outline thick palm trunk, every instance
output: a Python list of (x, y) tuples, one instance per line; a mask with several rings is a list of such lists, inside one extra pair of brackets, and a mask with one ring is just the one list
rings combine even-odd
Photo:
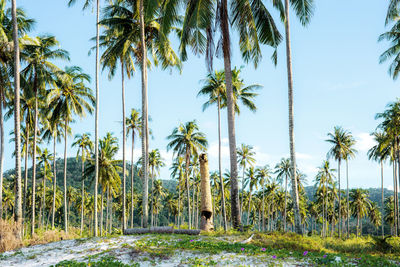
[(289, 113), (289, 129), (290, 151), (291, 162), (292, 174), (292, 195), (294, 207), (295, 226), (297, 234), (303, 234), (301, 226), (301, 221), (299, 209), (299, 197), (297, 184), (296, 159), (295, 151), (294, 130), (293, 92), (292, 62), (291, 53), (290, 32), (289, 9), (289, 0), (285, 0), (285, 18), (286, 48), (287, 63), (288, 85), (288, 91)]
[(381, 222), (381, 226), (382, 238), (384, 238), (384, 188), (383, 183), (384, 179), (383, 170), (383, 163), (382, 159), (380, 163), (381, 167), (381, 217), (382, 221)]
[(67, 196), (67, 132), (68, 122), (66, 119), (65, 123), (64, 136), (64, 181), (63, 179), (64, 187), (64, 229), (65, 233), (68, 233), (68, 223)]
[(141, 71), (142, 77), (142, 125), (142, 148), (143, 188), (143, 226), (146, 227), (148, 226), (148, 111), (147, 88), (147, 52), (145, 38), (145, 33), (144, 10), (144, 0), (140, 0), (139, 3), (140, 29), (140, 35), (142, 58), (142, 67)]
[(289, 177), (285, 176), (285, 193), (284, 208), (284, 219), (283, 217), (284, 230), (286, 233), (286, 224), (287, 208), (287, 182), (288, 184), (287, 178)]
[(187, 201), (188, 219), (188, 226), (190, 230), (191, 228), (191, 211), (190, 204), (191, 206), (190, 199), (190, 194), (189, 177), (189, 172), (190, 156), (188, 148), (187, 147), (186, 154), (186, 164), (185, 169), (186, 167), (185, 174), (186, 185), (187, 197)]
[(57, 137), (58, 136), (54, 135), (53, 144), (54, 155), (53, 166), (53, 194), (52, 213), (52, 229), (54, 229), (55, 223), (55, 210), (56, 192), (56, 179), (57, 175), (56, 168), (56, 143)]
[(338, 198), (339, 209), (338, 212), (339, 216), (338, 231), (338, 235), (340, 239), (341, 235), (341, 219), (342, 221), (341, 214), (341, 182), (340, 175), (341, 159), (339, 159), (338, 162), (338, 185), (339, 189), (338, 196), (339, 200)]
[(24, 159), (25, 163), (24, 168), (25, 166), (24, 175), (24, 182), (23, 201), (22, 206), (23, 220), (23, 224), (25, 224), (26, 210), (27, 195), (28, 183), (28, 166), (29, 148), (30, 130), (30, 126), (28, 122), (26, 125), (26, 142), (25, 157)]
[[(22, 219), (22, 199), (21, 170), (21, 155), (20, 146), (21, 142), (20, 131), (20, 56), (18, 34), (18, 28), (16, 6), (16, 0), (12, 0), (12, 13), (13, 35), (14, 57), (14, 123), (15, 145), (15, 172), (16, 186), (15, 203), (14, 207), (15, 213), (14, 219), (16, 222), (18, 227), (21, 227)], [(21, 235), (17, 236), (20, 240), (22, 237), (22, 232), (18, 231)]]
[(241, 228), (241, 215), (239, 211), (239, 205), (238, 182), (237, 178), (238, 174), (237, 167), (236, 141), (235, 130), (235, 118), (234, 103), (232, 83), (231, 62), (230, 39), (229, 27), (228, 8), (227, 0), (222, 0), (220, 9), (221, 23), (222, 42), (224, 61), (224, 66), (226, 83), (227, 97), (227, 106), (228, 128), (230, 158), (231, 186), (231, 212), (232, 224), (235, 229)]
[(134, 154), (134, 128), (132, 131), (132, 143), (131, 160), (131, 226), (133, 229), (134, 225), (134, 188), (134, 162), (133, 158)]
[(224, 184), (222, 176), (222, 162), (221, 143), (221, 115), (220, 98), (219, 95), (217, 99), (218, 111), (218, 146), (219, 171), (220, 186), (221, 192), (222, 198), (221, 196), (222, 212), (222, 217), (224, 229), (224, 231), (227, 231), (226, 213), (225, 198), (224, 188)]
[(3, 214), (3, 203), (2, 199), (3, 193), (2, 188), (3, 190), (3, 172), (4, 152), (4, 128), (3, 109), (3, 99), (0, 98), (0, 218), (2, 218)]
[[(98, 236), (98, 223), (97, 206), (98, 184), (99, 164), (98, 162), (99, 152), (98, 148), (99, 144), (98, 130), (99, 118), (99, 34), (100, 28), (99, 22), (100, 4), (100, 0), (96, 0), (96, 64), (95, 68), (96, 68), (95, 72), (96, 94), (95, 117), (95, 174), (94, 197), (94, 226), (93, 228), (94, 232), (94, 236)], [(65, 134), (66, 136), (66, 131)]]
[(32, 204), (31, 211), (31, 236), (33, 237), (35, 229), (35, 211), (36, 183), (36, 149), (37, 139), (38, 109), (38, 95), (36, 85), (37, 87), (37, 78), (35, 73), (35, 79), (34, 83), (35, 91), (35, 105), (34, 126), (34, 138), (33, 143), (32, 164), (32, 195), (31, 206)]
[(124, 76), (124, 65), (122, 59), (121, 60), (121, 67), (122, 87), (122, 110), (123, 138), (123, 189), (123, 213), (122, 220), (123, 218), (122, 227), (123, 232), (127, 227), (126, 222), (127, 224), (126, 211), (126, 130), (125, 109), (125, 97)]
[(84, 180), (84, 168), (83, 153), (81, 158), (82, 164), (82, 173), (81, 177), (82, 181), (81, 196), (81, 224), (80, 235), (82, 235), (84, 226), (84, 193), (85, 189)]

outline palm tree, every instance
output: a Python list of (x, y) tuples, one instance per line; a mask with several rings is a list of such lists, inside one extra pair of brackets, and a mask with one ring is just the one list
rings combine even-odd
[[(36, 147), (38, 127), (39, 98), (41, 96), (45, 94), (44, 91), (48, 85), (53, 85), (53, 74), (60, 70), (49, 60), (55, 60), (60, 59), (65, 60), (69, 60), (68, 52), (62, 49), (56, 48), (59, 44), (54, 36), (41, 36), (33, 39), (29, 43), (25, 44), (22, 53), (23, 59), (27, 62), (27, 66), (22, 71), (22, 73), (32, 85), (32, 89), (34, 93), (35, 104), (34, 123), (34, 135), (33, 146)], [(33, 173), (32, 171), (32, 211), (31, 234), (32, 236), (34, 234), (35, 222), (34, 218), (35, 216), (34, 206), (35, 208), (36, 164), (36, 153), (33, 149), (32, 164)]]
[[(96, 48), (95, 71), (95, 87), (96, 85), (95, 94), (95, 164), (99, 164), (98, 163), (99, 151), (98, 152), (99, 142), (98, 132), (99, 116), (99, 54), (100, 46), (99, 48), (100, 40), (100, 23), (99, 25), (100, 17), (100, 0), (84, 0), (83, 11), (90, 6), (92, 2), (96, 1)], [(97, 195), (98, 187), (98, 183), (99, 167), (100, 166), (96, 165), (95, 172), (94, 200), (94, 207), (98, 206), (97, 202), (98, 198)], [(98, 228), (97, 209), (93, 207), (94, 213), (94, 223), (95, 225), (93, 230), (94, 232), (94, 236), (98, 236)], [(68, 6), (72, 6), (78, 0), (68, 0)]]
[(257, 169), (256, 169), (252, 166), (248, 168), (247, 171), (246, 175), (247, 179), (245, 182), (245, 188), (248, 183), (249, 187), (249, 194), (248, 213), (247, 220), (246, 224), (248, 225), (249, 223), (250, 213), (251, 215), (252, 194), (254, 187), (257, 191), (258, 190), (259, 178), (258, 180), (259, 176), (257, 174)]
[(185, 158), (181, 156), (179, 156), (174, 159), (174, 160), (171, 167), (170, 166), (171, 173), (171, 177), (174, 178), (178, 180), (177, 184), (178, 198), (178, 204), (177, 202), (178, 208), (178, 213), (177, 224), (179, 228), (180, 226), (180, 221), (181, 199), (181, 193), (183, 186), (183, 181), (182, 183), (183, 178), (184, 170), (183, 172), (184, 166), (183, 167)]
[(273, 173), (277, 174), (277, 178), (281, 183), (282, 184), (284, 177), (285, 183), (285, 197), (284, 212), (283, 221), (284, 227), (284, 231), (286, 231), (286, 226), (287, 226), (286, 222), (287, 208), (287, 190), (288, 178), (291, 177), (291, 165), (289, 157), (288, 159), (282, 158), (280, 162), (275, 166), (275, 172)]
[(72, 147), (77, 147), (78, 149), (76, 157), (77, 162), (78, 161), (80, 155), (81, 159), (82, 168), (81, 175), (82, 184), (81, 193), (81, 227), (80, 234), (82, 235), (83, 231), (84, 211), (84, 205), (85, 197), (84, 199), (85, 187), (84, 181), (85, 161), (90, 158), (90, 156), (93, 150), (93, 143), (90, 139), (90, 133), (85, 133), (81, 135), (75, 135), (75, 141), (76, 142), (72, 143)]
[[(243, 144), (241, 144), (241, 145), (237, 150), (238, 159), (238, 163), (242, 168), (242, 172), (243, 172), (241, 184), (242, 190), (244, 193), (244, 189), (243, 182), (244, 184), (246, 165), (254, 166), (252, 165), (256, 162), (255, 157), (254, 159), (255, 153), (252, 146)], [(243, 215), (243, 194), (242, 194), (240, 206), (240, 216), (242, 219)]]
[[(231, 206), (232, 220), (234, 228), (239, 228), (241, 223), (239, 201), (237, 175), (237, 163), (235, 125), (234, 94), (231, 69), (230, 36), (230, 24), (240, 33), (239, 44), (242, 56), (246, 62), (253, 61), (256, 67), (261, 57), (261, 44), (265, 44), (271, 46), (275, 49), (281, 40), (281, 36), (278, 31), (273, 19), (268, 10), (261, 0), (256, 2), (232, 0), (230, 1), (232, 13), (230, 19), (228, 12), (228, 0), (220, 1), (165, 1), (163, 10), (167, 19), (162, 24), (164, 29), (170, 29), (178, 20), (169, 15), (176, 14), (183, 5), (185, 12), (182, 33), (180, 34), (181, 44), (181, 56), (186, 61), (187, 55), (186, 47), (190, 45), (196, 54), (206, 54), (206, 61), (209, 72), (211, 73), (214, 50), (214, 45), (213, 40), (216, 34), (215, 25), (219, 25), (219, 31), (221, 34), (221, 39), (218, 46), (218, 50), (223, 53), (227, 98), (227, 108), (231, 174)], [(273, 1), (273, 6), (279, 9), (283, 14), (283, 8), (281, 3), (277, 1)], [(276, 62), (276, 53), (274, 53), (273, 58)]]
[(332, 145), (332, 147), (328, 153), (328, 157), (334, 158), (338, 163), (338, 177), (339, 199), (339, 238), (341, 235), (342, 230), (341, 227), (341, 222), (342, 218), (341, 213), (341, 193), (340, 172), (341, 162), (343, 159), (347, 160), (352, 154), (353, 156), (355, 151), (352, 147), (354, 144), (354, 140), (351, 135), (351, 133), (338, 126), (334, 126), (334, 133), (328, 133), (328, 139), (326, 141)]
[(292, 169), (292, 192), (294, 203), (295, 219), (296, 233), (302, 234), (302, 229), (300, 226), (299, 201), (299, 195), (297, 189), (297, 181), (296, 177), (297, 173), (296, 168), (296, 159), (294, 135), (294, 116), (293, 85), (292, 60), (291, 52), (290, 29), (290, 17), (289, 15), (290, 3), (294, 9), (296, 14), (300, 21), (303, 26), (306, 26), (309, 22), (313, 14), (314, 4), (314, 0), (285, 0), (285, 6), (284, 8), (285, 12), (284, 16), (286, 47), (287, 68), (288, 84), (288, 98), (289, 120), (289, 136), (290, 154)]
[(187, 195), (188, 207), (188, 224), (190, 229), (191, 227), (190, 197), (189, 182), (189, 171), (190, 159), (192, 155), (197, 157), (199, 151), (205, 150), (208, 145), (205, 135), (200, 131), (196, 121), (190, 121), (177, 127), (173, 130), (172, 134), (166, 138), (170, 141), (167, 146), (168, 151), (172, 149), (175, 155), (185, 157), (185, 174)]
[[(371, 202), (368, 198), (368, 193), (366, 190), (360, 189), (352, 189), (350, 193), (350, 198), (351, 200), (350, 205), (352, 209), (353, 215), (353, 216), (357, 217), (357, 236), (359, 236), (360, 228), (360, 220), (362, 220), (368, 213), (371, 207)], [(361, 230), (361, 235), (362, 233), (362, 228)]]
[[(12, 3), (12, 17), (13, 33), (14, 61), (14, 123), (15, 145), (15, 154), (16, 152), (15, 161), (15, 178), (17, 186), (16, 185), (15, 202), (15, 215), (14, 219), (19, 227), (21, 226), (22, 218), (22, 210), (21, 171), (21, 164), (20, 141), (20, 53), (18, 35), (17, 8), (16, 0), (12, 0), (11, 5)], [(18, 239), (22, 239), (22, 233), (18, 232), (21, 234)]]
[(262, 231), (264, 231), (265, 223), (265, 188), (266, 184), (268, 184), (271, 177), (271, 171), (269, 166), (267, 165), (265, 165), (265, 166), (257, 168), (257, 176), (260, 182), (261, 189), (262, 193), (262, 228), (261, 226)]
[(384, 236), (384, 209), (385, 205), (384, 204), (384, 200), (383, 173), (383, 162), (390, 156), (390, 152), (386, 145), (387, 141), (387, 135), (383, 132), (375, 132), (371, 134), (373, 136), (376, 143), (368, 152), (368, 157), (370, 160), (372, 159), (379, 162), (380, 163), (381, 171), (381, 212), (382, 216), (381, 229), (382, 239)]
[(49, 152), (47, 148), (46, 148), (39, 154), (37, 158), (39, 167), (40, 165), (43, 168), (42, 175), (43, 182), (42, 187), (42, 205), (41, 203), (42, 210), (42, 214), (39, 216), (42, 216), (42, 226), (44, 226), (45, 210), (46, 181), (46, 179), (50, 179), (51, 181), (51, 161), (55, 159), (54, 158), (53, 155)]
[(68, 232), (68, 219), (66, 198), (67, 182), (66, 184), (67, 170), (67, 135), (69, 123), (72, 122), (72, 118), (75, 114), (82, 118), (86, 115), (86, 111), (92, 113), (95, 100), (93, 96), (90, 88), (86, 87), (85, 83), (90, 81), (90, 77), (86, 74), (82, 73), (82, 70), (78, 67), (66, 67), (65, 71), (57, 73), (57, 77), (56, 86), (48, 95), (47, 101), (52, 112), (52, 120), (54, 120), (58, 117), (62, 118), (64, 122), (64, 228), (65, 232)]
[[(127, 130), (127, 135), (131, 134), (132, 139), (131, 156), (131, 192), (134, 192), (134, 160), (134, 152), (135, 136), (136, 134), (140, 136), (141, 135), (140, 131), (141, 127), (141, 119), (140, 114), (137, 110), (133, 109), (131, 111), (130, 117), (127, 117), (125, 122)], [(134, 225), (133, 220), (134, 217), (133, 194), (131, 194), (131, 227), (135, 226)]]
[[(154, 201), (154, 180), (159, 173), (161, 167), (165, 166), (164, 160), (161, 156), (160, 151), (157, 149), (153, 149), (149, 154), (149, 160), (148, 158), (149, 166), (151, 171), (150, 175), (151, 181), (151, 189), (150, 189), (153, 195), (151, 197)], [(150, 224), (153, 228), (154, 224), (153, 212), (154, 214), (154, 202), (152, 202), (150, 215), (151, 213), (151, 222)]]

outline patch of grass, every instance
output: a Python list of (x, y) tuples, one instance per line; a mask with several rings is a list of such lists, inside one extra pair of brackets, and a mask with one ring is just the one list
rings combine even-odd
[(88, 263), (73, 261), (63, 261), (53, 266), (54, 267), (84, 267), (88, 266), (95, 267), (128, 267), (132, 266), (134, 267), (138, 267), (140, 266), (137, 262), (132, 265), (125, 264), (118, 260), (113, 256), (105, 256), (100, 259), (96, 261), (89, 261)]
[(17, 223), (14, 222), (14, 220), (6, 220), (0, 219), (0, 252), (2, 252), (15, 249), (20, 247), (23, 245), (20, 239), (18, 238), (19, 234), (19, 230), (20, 228)]

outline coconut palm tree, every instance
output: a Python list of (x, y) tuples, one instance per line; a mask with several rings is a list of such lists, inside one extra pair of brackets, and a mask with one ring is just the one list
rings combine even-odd
[[(350, 205), (352, 209), (353, 216), (357, 218), (357, 236), (359, 236), (360, 230), (360, 222), (364, 217), (368, 215), (368, 211), (370, 210), (371, 206), (371, 202), (368, 198), (368, 193), (366, 190), (360, 189), (352, 189), (350, 193)], [(361, 230), (361, 236), (362, 234), (362, 228)]]
[(81, 227), (80, 234), (82, 235), (83, 231), (84, 211), (84, 205), (85, 197), (84, 199), (85, 187), (84, 181), (85, 161), (90, 158), (93, 150), (93, 143), (90, 138), (90, 133), (85, 133), (81, 135), (75, 135), (75, 141), (76, 142), (72, 143), (72, 147), (76, 147), (78, 148), (76, 158), (77, 162), (78, 161), (80, 155), (82, 167), (81, 176), (82, 183), (81, 190)]
[[(127, 135), (131, 134), (132, 141), (131, 154), (131, 192), (134, 192), (134, 153), (135, 135), (141, 136), (141, 117), (140, 113), (136, 110), (132, 108), (130, 115), (130, 117), (127, 117), (126, 120), (125, 124), (126, 124)], [(133, 202), (134, 204), (133, 198), (133, 194), (131, 194), (131, 227), (133, 227), (134, 209)]]
[(383, 182), (384, 178), (383, 171), (384, 170), (383, 165), (384, 161), (390, 156), (390, 151), (387, 146), (387, 135), (383, 132), (375, 132), (371, 134), (373, 136), (376, 143), (368, 152), (368, 158), (376, 161), (379, 162), (381, 170), (381, 212), (382, 216), (381, 229), (382, 239), (384, 236), (384, 206), (385, 208), (384, 201), (384, 191)]
[(332, 145), (332, 146), (327, 155), (328, 157), (333, 158), (338, 162), (338, 170), (337, 168), (338, 176), (339, 200), (339, 238), (342, 232), (341, 225), (342, 216), (341, 215), (341, 188), (340, 177), (341, 171), (340, 173), (341, 162), (344, 158), (346, 160), (352, 155), (354, 155), (354, 148), (351, 147), (354, 145), (354, 139), (351, 135), (351, 133), (338, 126), (334, 126), (334, 133), (328, 133), (328, 139), (326, 141)]
[(284, 178), (285, 188), (285, 199), (283, 221), (284, 227), (284, 231), (286, 231), (286, 226), (287, 226), (286, 222), (287, 204), (287, 190), (288, 180), (291, 176), (291, 166), (290, 159), (288, 158), (282, 158), (280, 162), (275, 166), (275, 172), (273, 173), (277, 174), (277, 179), (281, 182), (279, 183), (283, 184), (283, 180)]
[(261, 228), (263, 232), (265, 229), (265, 186), (270, 182), (271, 174), (271, 170), (269, 166), (267, 165), (265, 165), (265, 166), (257, 168), (257, 174), (256, 174), (260, 182), (261, 189), (262, 193), (262, 220), (261, 222), (262, 226)]
[[(165, 166), (164, 160), (161, 156), (160, 151), (157, 149), (153, 149), (149, 154), (149, 160), (148, 158), (149, 166), (151, 171), (150, 175), (151, 181), (151, 185), (150, 190), (152, 193), (151, 199), (153, 199), (153, 201), (155, 197), (154, 194), (154, 181), (160, 171), (160, 168)], [(152, 202), (150, 214), (151, 214), (151, 222), (150, 224), (153, 228), (154, 224), (154, 215), (153, 217), (154, 211), (154, 202)]]
[[(100, 0), (83, 0), (84, 4), (83, 5), (83, 10), (89, 8), (95, 1), (96, 9), (96, 48), (95, 71), (95, 129), (95, 161), (98, 165), (99, 150), (98, 152), (99, 142), (98, 132), (99, 116), (99, 69), (100, 63), (99, 65), (100, 42)], [(97, 194), (98, 188), (98, 177), (99, 167), (100, 166), (96, 165), (95, 178), (94, 203), (93, 201), (94, 207), (98, 206), (97, 200), (98, 200)], [(94, 226), (93, 230), (94, 236), (98, 236), (98, 228), (97, 209), (93, 207), (94, 215)], [(75, 4), (77, 0), (68, 0), (68, 6), (71, 6)]]
[[(32, 86), (35, 102), (34, 125), (34, 131), (33, 133), (34, 137), (33, 144), (34, 148), (36, 145), (38, 130), (39, 109), (43, 102), (39, 103), (39, 97), (45, 95), (46, 86), (52, 86), (54, 81), (53, 79), (55, 71), (56, 72), (60, 70), (50, 60), (69, 60), (68, 52), (60, 48), (56, 48), (59, 44), (54, 36), (40, 36), (33, 39), (28, 43), (23, 46), (22, 55), (27, 64), (27, 65), (22, 71), (23, 74)], [(34, 234), (35, 224), (35, 213), (34, 209), (35, 205), (36, 159), (36, 155), (35, 150), (33, 150), (32, 165), (32, 186), (33, 190), (32, 195), (32, 211), (31, 234), (32, 236)]]
[(42, 226), (44, 226), (45, 214), (45, 202), (46, 190), (46, 179), (52, 180), (51, 179), (51, 161), (55, 159), (54, 158), (53, 155), (49, 152), (47, 148), (46, 148), (37, 156), (38, 164), (38, 165), (42, 167), (42, 177), (43, 181), (42, 188), (42, 205), (41, 203), (42, 210), (42, 214), (39, 216), (42, 216)]
[[(162, 29), (169, 29), (177, 23), (179, 19), (173, 19), (172, 14), (177, 14), (182, 6), (185, 11), (182, 33), (180, 34), (181, 44), (180, 50), (183, 59), (186, 60), (187, 56), (186, 46), (192, 46), (193, 50), (196, 54), (206, 54), (206, 62), (209, 72), (212, 72), (212, 66), (214, 50), (214, 45), (213, 41), (216, 37), (217, 32), (220, 33), (221, 37), (217, 50), (223, 55), (226, 85), (228, 126), (231, 172), (232, 181), (231, 186), (232, 195), (231, 199), (232, 219), (234, 228), (239, 228), (241, 223), (239, 201), (237, 177), (237, 163), (235, 125), (234, 95), (232, 83), (231, 50), (230, 36), (231, 26), (238, 31), (240, 36), (239, 40), (239, 44), (242, 56), (246, 62), (253, 61), (256, 67), (261, 57), (261, 45), (264, 44), (271, 46), (275, 49), (281, 40), (281, 36), (278, 31), (273, 19), (267, 8), (262, 1), (243, 1), (233, 0), (229, 1), (231, 13), (228, 13), (228, 0), (220, 1), (166, 1), (163, 7), (164, 17), (169, 18), (162, 22)], [(280, 1), (273, 1), (272, 5), (283, 13), (283, 7)], [(276, 62), (276, 53), (274, 53), (273, 58)], [(217, 24), (219, 32), (214, 28)]]
[(302, 233), (302, 229), (300, 226), (299, 203), (299, 195), (297, 189), (296, 179), (297, 171), (295, 147), (294, 134), (294, 111), (293, 88), (293, 79), (291, 47), (290, 22), (290, 17), (289, 13), (290, 9), (290, 4), (294, 10), (302, 25), (305, 26), (309, 23), (311, 18), (313, 14), (314, 4), (314, 0), (285, 0), (284, 9), (285, 38), (286, 44), (286, 50), (288, 85), (288, 99), (289, 121), (289, 140), (291, 164), (293, 169), (292, 176), (292, 195), (294, 202), (295, 220), (296, 232), (300, 234)]
[(178, 202), (177, 204), (178, 206), (177, 223), (178, 227), (180, 227), (180, 222), (181, 222), (180, 218), (181, 204), (181, 194), (183, 187), (184, 167), (185, 169), (184, 163), (185, 159), (181, 156), (177, 156), (174, 160), (171, 167), (170, 166), (171, 173), (171, 177), (177, 179)]
[[(57, 117), (63, 119), (64, 123), (64, 133), (68, 132), (69, 123), (71, 123), (74, 115), (81, 117), (85, 116), (87, 112), (92, 113), (95, 100), (92, 94), (91, 89), (87, 87), (85, 83), (90, 81), (90, 77), (79, 68), (80, 67), (66, 67), (65, 71), (61, 71), (57, 73), (56, 87), (50, 91), (47, 98), (47, 102), (52, 112), (51, 120), (56, 120)], [(67, 184), (66, 180), (67, 174), (67, 134), (64, 134), (64, 228), (65, 232), (68, 232), (68, 219), (66, 197)]]
[(208, 143), (204, 134), (205, 133), (200, 132), (196, 121), (189, 121), (188, 123), (182, 124), (174, 129), (171, 135), (166, 138), (170, 141), (167, 146), (167, 150), (173, 150), (174, 155), (181, 156), (185, 158), (185, 174), (187, 195), (188, 207), (188, 223), (190, 229), (191, 227), (190, 197), (189, 182), (189, 170), (190, 160), (191, 156), (197, 156), (200, 151), (204, 151), (208, 145)]
[[(256, 162), (255, 157), (255, 153), (252, 146), (243, 144), (241, 144), (241, 146), (237, 149), (238, 163), (242, 168), (242, 173), (243, 173), (242, 177), (241, 186), (242, 192), (244, 192), (244, 184), (246, 165), (254, 166), (252, 165)], [(242, 194), (240, 206), (240, 217), (243, 218), (243, 194)]]
[(259, 181), (259, 177), (257, 174), (257, 169), (256, 169), (252, 166), (247, 169), (246, 178), (247, 176), (247, 178), (245, 182), (245, 188), (248, 184), (249, 186), (249, 192), (248, 211), (247, 221), (246, 223), (248, 226), (249, 222), (250, 216), (252, 209), (251, 211), (252, 197), (252, 193), (254, 189), (257, 190), (258, 190)]

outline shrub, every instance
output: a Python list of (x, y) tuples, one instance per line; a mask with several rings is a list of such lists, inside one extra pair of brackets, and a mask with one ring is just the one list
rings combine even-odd
[(22, 246), (22, 243), (19, 237), (20, 235), (19, 231), (20, 227), (12, 220), (6, 220), (0, 219), (0, 252), (3, 252), (8, 250), (12, 250)]

